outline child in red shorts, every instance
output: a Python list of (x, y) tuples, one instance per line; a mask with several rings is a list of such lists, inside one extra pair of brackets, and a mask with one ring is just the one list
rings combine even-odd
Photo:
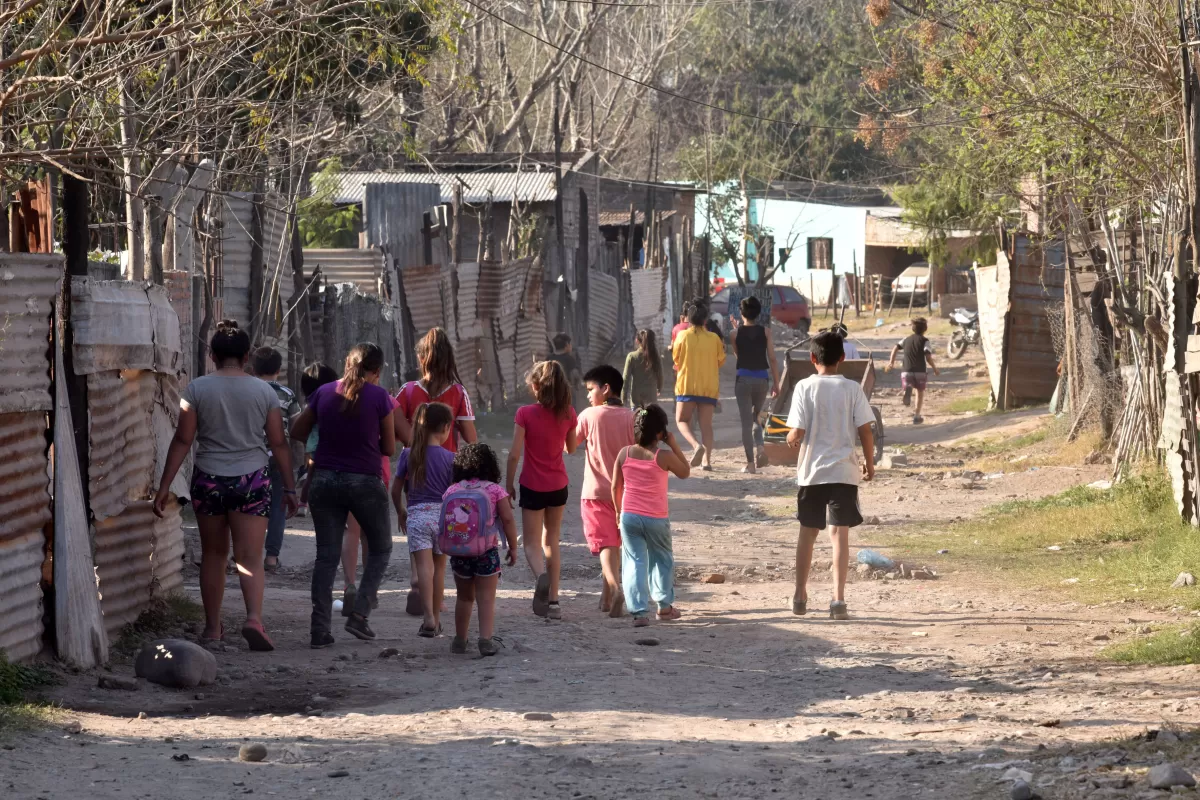
[(616, 458), (622, 449), (634, 443), (634, 413), (620, 403), (624, 377), (617, 369), (608, 365), (600, 365), (587, 372), (584, 377), (590, 407), (579, 414), (577, 426), (577, 439), (585, 445), (586, 459), (581, 497), (581, 515), (585, 537), (592, 555), (599, 555), (603, 576), (600, 610), (615, 618), (623, 614), (623, 595), (620, 583), (621, 567), (621, 540), (616, 509), (612, 504), (611, 480)]

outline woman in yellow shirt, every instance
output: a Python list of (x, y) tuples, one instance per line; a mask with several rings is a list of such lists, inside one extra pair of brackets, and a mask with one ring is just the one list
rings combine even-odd
[[(712, 471), (711, 460), (714, 447), (713, 418), (719, 396), (719, 370), (725, 360), (725, 344), (721, 337), (704, 329), (709, 311), (706, 304), (696, 303), (689, 312), (690, 327), (675, 338), (672, 353), (677, 372), (676, 389), (676, 421), (681, 433), (694, 449), (691, 461), (692, 466), (703, 466), (704, 471)], [(691, 421), (694, 414), (699, 415), (702, 443), (698, 442), (693, 432)]]

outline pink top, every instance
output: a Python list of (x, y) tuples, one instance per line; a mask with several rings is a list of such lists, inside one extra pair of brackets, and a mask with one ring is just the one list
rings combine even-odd
[(643, 461), (627, 455), (622, 468), (624, 483), (623, 505), (622, 512), (658, 519), (668, 519), (668, 472), (657, 464), (657, 459)]
[(583, 500), (601, 500), (611, 505), (612, 499), (611, 485), (614, 466), (621, 449), (634, 443), (633, 425), (634, 417), (632, 410), (619, 405), (603, 405), (586, 408), (578, 417), (577, 431), (580, 442), (585, 445), (586, 459), (581, 496)]
[(524, 462), (519, 479), (520, 485), (536, 492), (557, 492), (569, 486), (569, 480), (564, 461), (564, 448), (568, 432), (576, 426), (577, 416), (573, 408), (568, 407), (566, 414), (561, 418), (538, 403), (520, 407), (515, 417), (515, 424), (525, 429)]

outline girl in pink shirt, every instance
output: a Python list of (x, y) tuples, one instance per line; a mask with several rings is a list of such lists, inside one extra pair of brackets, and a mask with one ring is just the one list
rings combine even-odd
[(536, 364), (527, 379), (527, 384), (537, 403), (521, 407), (516, 414), (513, 440), (507, 464), (507, 489), (511, 497), (517, 498), (515, 489), (518, 467), (521, 460), (519, 505), (521, 509), (523, 546), (529, 566), (537, 578), (532, 610), (539, 616), (560, 620), (561, 612), (558, 600), (561, 561), (559, 547), (562, 521), (568, 497), (569, 481), (562, 453), (574, 453), (577, 446), (576, 415), (566, 374), (557, 362), (546, 361)]
[[(667, 413), (655, 403), (637, 412), (634, 424), (635, 445), (623, 448), (618, 455), (612, 481), (613, 503), (619, 514), (622, 543), (622, 580), (626, 607), (633, 616), (635, 628), (649, 625), (647, 613), (651, 596), (658, 607), (658, 618), (662, 621), (678, 619), (682, 614), (674, 606), (673, 574), (674, 566), (672, 539), (668, 511), (668, 472), (685, 479), (690, 475), (689, 463), (670, 431)], [(658, 443), (665, 443), (669, 449), (661, 449)]]

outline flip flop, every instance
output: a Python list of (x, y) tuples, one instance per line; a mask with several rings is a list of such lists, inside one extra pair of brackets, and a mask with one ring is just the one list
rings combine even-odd
[(410, 588), (406, 602), (406, 614), (413, 616), (423, 616), (424, 612), (423, 606), (418, 589)]
[(209, 643), (219, 643), (223, 642), (224, 632), (224, 627), (222, 622), (219, 632), (218, 637), (214, 638), (205, 637), (202, 633), (198, 639), (198, 641), (201, 646), (205, 646)]
[(694, 467), (700, 466), (703, 460), (705, 453), (705, 447), (702, 445), (696, 449), (693, 454), (690, 461), (690, 465)]
[(275, 647), (266, 633), (261, 623), (255, 623), (247, 622), (241, 630), (241, 634), (246, 640), (251, 651), (262, 652), (274, 651)]
[(794, 595), (792, 602), (792, 614), (801, 616), (806, 615), (807, 610), (806, 606), (807, 602), (806, 599), (801, 599), (797, 596)]
[(624, 599), (622, 595), (618, 594), (613, 601), (611, 609), (608, 613), (610, 618), (620, 618), (624, 613)]

